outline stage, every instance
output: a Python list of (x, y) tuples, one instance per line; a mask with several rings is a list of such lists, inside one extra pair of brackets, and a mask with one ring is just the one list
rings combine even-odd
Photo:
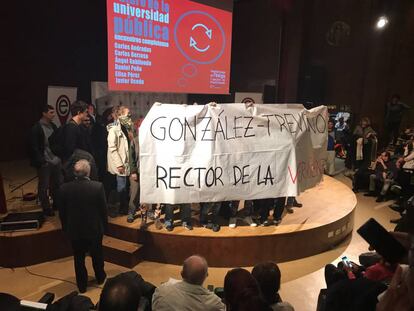
[[(317, 254), (331, 249), (352, 233), (356, 198), (353, 192), (344, 184), (328, 176), (324, 176), (324, 181), (316, 187), (305, 192), (299, 197), (299, 201), (304, 204), (302, 208), (294, 208), (294, 214), (284, 214), (282, 222), (279, 226), (261, 227), (251, 227), (241, 224), (233, 229), (223, 225), (218, 233), (195, 226), (193, 231), (186, 230), (177, 223), (173, 231), (169, 232), (164, 229), (158, 230), (151, 221), (146, 230), (139, 230), (140, 219), (131, 224), (126, 222), (126, 216), (109, 219), (108, 234), (104, 239), (105, 260), (128, 267), (132, 267), (142, 260), (173, 264), (180, 264), (188, 255), (199, 254), (205, 256), (211, 267), (251, 266), (259, 262), (270, 260), (278, 262), (293, 260)], [(5, 250), (0, 253), (0, 266), (12, 267), (30, 265), (71, 255), (69, 244), (61, 230), (58, 216), (47, 219), (41, 229), (36, 231), (0, 233), (0, 249)], [(198, 215), (194, 215), (194, 224), (198, 223)]]

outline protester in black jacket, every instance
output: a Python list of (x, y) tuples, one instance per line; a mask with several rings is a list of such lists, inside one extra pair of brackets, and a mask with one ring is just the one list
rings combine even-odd
[(37, 169), (38, 175), (38, 195), (44, 214), (51, 217), (54, 213), (50, 205), (49, 195), (50, 195), (55, 203), (57, 191), (63, 180), (61, 161), (52, 151), (49, 145), (49, 137), (58, 129), (52, 121), (55, 115), (55, 111), (53, 107), (47, 104), (42, 110), (42, 117), (32, 128), (30, 134), (30, 139), (29, 144), (31, 165)]
[(63, 137), (63, 161), (65, 162), (73, 153), (77, 149), (81, 149), (91, 153), (91, 151), (88, 145), (84, 134), (81, 128), (82, 122), (88, 118), (87, 105), (84, 101), (77, 101), (71, 104), (71, 109), (72, 119), (64, 126)]

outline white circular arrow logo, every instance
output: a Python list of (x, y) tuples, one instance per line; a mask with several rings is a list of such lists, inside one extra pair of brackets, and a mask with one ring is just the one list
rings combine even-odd
[[(201, 52), (202, 53), (207, 51), (210, 47), (210, 45), (208, 45), (204, 48), (199, 48), (195, 39), (191, 36), (190, 37), (190, 48), (193, 48), (199, 52)], [(212, 37), (212, 29), (210, 29), (206, 26), (204, 24), (198, 23), (199, 24), (195, 24), (192, 28), (193, 32), (196, 28), (201, 27), (205, 30), (206, 37), (207, 36), (211, 41)]]

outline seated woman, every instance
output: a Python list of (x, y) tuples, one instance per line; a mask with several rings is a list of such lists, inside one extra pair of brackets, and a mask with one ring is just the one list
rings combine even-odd
[[(397, 175), (397, 169), (395, 164), (391, 161), (389, 152), (382, 152), (380, 156), (377, 159), (373, 167), (374, 171), (370, 176), (369, 191), (365, 196), (378, 196), (376, 202), (381, 202), (385, 201), (385, 197), (392, 183), (395, 179)], [(380, 191), (377, 189), (380, 188)]]
[(279, 294), (280, 287), (281, 275), (279, 268), (276, 263), (270, 262), (258, 264), (254, 267), (252, 271), (252, 275), (257, 281), (261, 290), (263, 297), (273, 311), (292, 311), (295, 309), (287, 302), (283, 302)]
[(224, 281), (224, 303), (225, 301), (227, 311), (273, 311), (262, 297), (262, 294), (256, 280), (254, 278), (248, 270), (240, 268), (236, 268), (227, 272)]

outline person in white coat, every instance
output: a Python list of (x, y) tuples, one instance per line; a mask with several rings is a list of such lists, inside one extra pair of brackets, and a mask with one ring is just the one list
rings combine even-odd
[(108, 134), (108, 156), (107, 154), (108, 171), (112, 174), (116, 175), (117, 187), (120, 203), (119, 213), (123, 215), (128, 215), (129, 195), (131, 180), (137, 183), (138, 179), (136, 158), (133, 153), (134, 145), (133, 125), (131, 120), (129, 108), (125, 106), (117, 106), (115, 113), (116, 117), (113, 123), (112, 123), (107, 126)]

